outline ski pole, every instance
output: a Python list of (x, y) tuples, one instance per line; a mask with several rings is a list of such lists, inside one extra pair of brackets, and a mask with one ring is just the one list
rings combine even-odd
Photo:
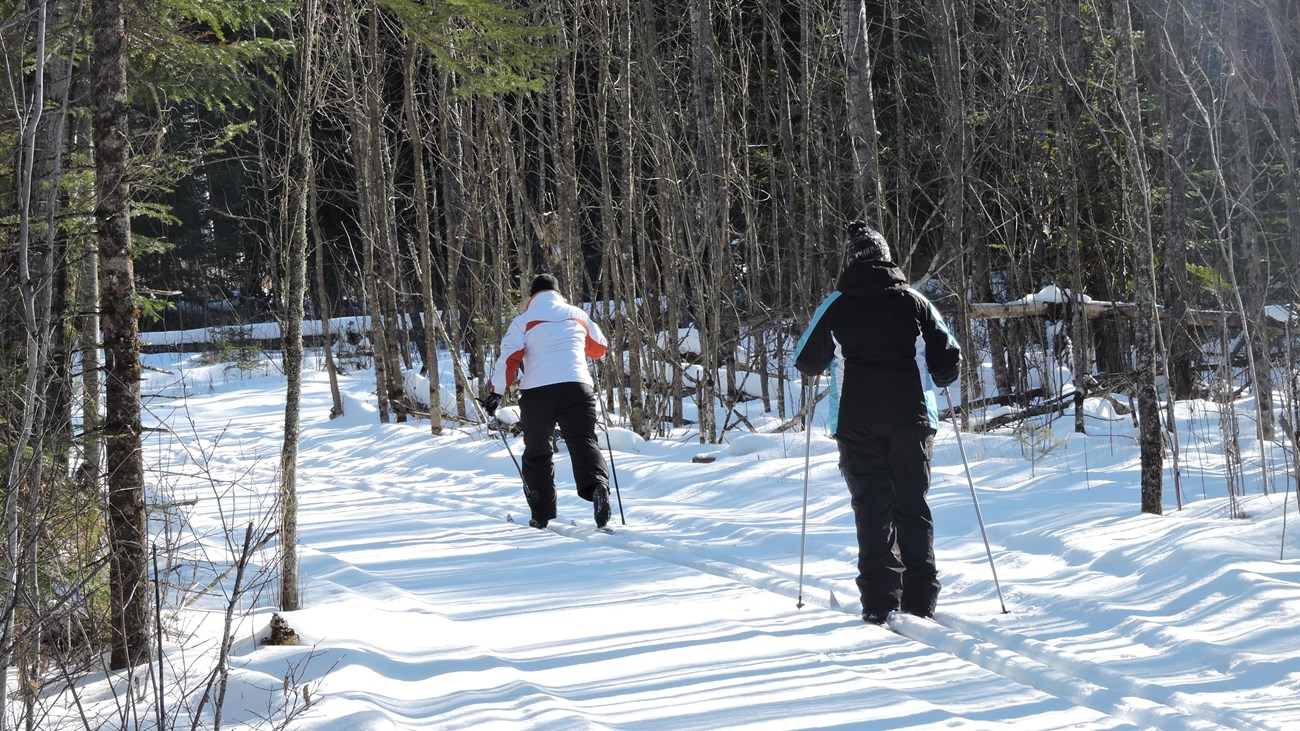
[(815, 396), (820, 374), (813, 377), (811, 388), (806, 388), (804, 397), (805, 403), (805, 468), (803, 484), (803, 496), (800, 543), (799, 588), (797, 603), (797, 608), (803, 608), (802, 593), (804, 571), (809, 484), (812, 416), (816, 401)]
[(599, 375), (599, 368), (593, 366), (593, 376), (595, 380), (597, 392), (594, 397), (601, 409), (610, 469), (618, 504), (621, 524), (626, 525), (616, 469), (609, 436), (609, 416), (600, 394), (602, 390)]
[(504, 429), (498, 428), (497, 430), (500, 436), (501, 440), (514, 464), (520, 477), (522, 486), (525, 494), (531, 505), (532, 493), (528, 486), (526, 481), (523, 476), (521, 465), (510, 447), (506, 438)]
[(483, 407), (483, 402), (477, 398), (473, 398), (482, 417), (489, 431), (493, 431), (490, 421), (494, 419), (497, 423), (498, 427), (495, 431), (499, 433), (501, 440), (513, 462), (519, 475), (525, 495), (531, 506), (532, 498), (532, 494), (523, 475), (521, 464), (515, 456), (507, 441), (504, 429), (499, 428), (501, 423), (499, 419), (494, 416), (489, 419)]
[(945, 385), (944, 392), (949, 404), (950, 414), (957, 440), (958, 446), (971, 494), (977, 519), (981, 532), (1003, 615), (1008, 613), (998, 579), (992, 553), (979, 504), (970, 468), (964, 449), (961, 433), (949, 388)]

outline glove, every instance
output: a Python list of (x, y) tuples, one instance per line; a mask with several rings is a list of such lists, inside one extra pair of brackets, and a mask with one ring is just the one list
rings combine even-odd
[(945, 388), (955, 382), (958, 378), (960, 374), (960, 362), (945, 370), (936, 372), (931, 372), (931, 376), (936, 386), (940, 388)]
[(485, 412), (489, 418), (494, 418), (502, 399), (502, 395), (493, 392), (483, 399), (478, 400), (483, 407)]

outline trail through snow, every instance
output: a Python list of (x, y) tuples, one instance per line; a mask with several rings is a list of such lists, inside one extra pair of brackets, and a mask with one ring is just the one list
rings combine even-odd
[[(294, 729), (850, 729), (1275, 729), (1300, 728), (1300, 565), (1294, 531), (1282, 546), (1287, 479), (1288, 455), (1274, 446), (1265, 455), (1279, 492), (1262, 495), (1259, 461), (1247, 462), (1252, 481), (1239, 499), (1249, 518), (1229, 518), (1215, 406), (1195, 403), (1183, 406), (1185, 506), (1161, 517), (1138, 514), (1137, 455), (1131, 424), (1094, 409), (1086, 436), (1058, 421), (1060, 448), (1028, 459), (1020, 442), (1007, 435), (963, 435), (1009, 613), (1002, 615), (951, 426), (938, 434), (931, 497), (943, 591), (936, 622), (895, 614), (887, 630), (863, 624), (854, 584), (856, 551), (848, 499), (820, 413), (812, 439), (806, 551), (801, 578), (799, 558), (805, 436), (768, 433), (779, 419), (748, 404), (758, 434), (738, 434), (726, 445), (700, 445), (692, 434), (646, 442), (616, 428), (610, 435), (618, 481), (611, 536), (594, 530), (589, 505), (574, 495), (566, 455), (557, 455), (560, 518), (546, 532), (530, 528), (515, 466), (498, 437), (473, 426), (432, 438), (427, 423), (380, 424), (370, 403), (371, 373), (345, 376), (347, 416), (330, 422), (325, 376), (307, 375), (298, 485), (304, 609), (285, 616), (305, 642), (299, 647), (260, 647), (276, 592), (247, 599), (233, 657), (225, 727), (254, 728), (282, 702), (285, 686), (310, 689), (311, 706), (291, 722)], [(187, 551), (218, 557), (250, 521), (263, 525), (273, 503), (282, 425), (283, 378), (274, 372), (240, 380), (185, 356), (154, 356), (147, 391), (173, 397), (152, 401), (150, 414), (175, 434), (152, 439), (147, 459), (167, 476), (156, 489), (171, 499), (198, 498), (187, 514)], [(187, 638), (208, 638), (218, 602), (203, 602), (173, 619)], [(93, 678), (81, 686), (85, 705), (113, 719), (111, 682)], [(211, 642), (170, 667), (178, 676), (209, 668)], [(51, 728), (75, 727), (72, 706)], [(274, 567), (273, 543), (257, 563)]]

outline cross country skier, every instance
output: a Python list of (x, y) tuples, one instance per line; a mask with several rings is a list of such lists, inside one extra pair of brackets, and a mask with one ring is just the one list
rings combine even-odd
[(519, 375), (519, 401), (525, 446), (522, 458), (522, 476), (531, 513), (530, 526), (543, 529), (557, 514), (552, 435), (557, 424), (570, 454), (576, 489), (580, 498), (592, 502), (596, 527), (604, 528), (610, 517), (607, 469), (596, 438), (596, 404), (586, 358), (600, 359), (607, 350), (607, 341), (601, 330), (582, 309), (568, 303), (558, 290), (558, 282), (551, 274), (540, 274), (533, 280), (525, 310), (511, 322), (501, 343), (500, 354), (491, 378), (490, 394), (483, 402), (489, 417), (494, 416), (503, 396)]
[(929, 489), (931, 456), (939, 418), (931, 385), (946, 386), (959, 377), (960, 349), (931, 302), (908, 286), (902, 271), (892, 263), (889, 247), (882, 234), (860, 220), (847, 224), (848, 263), (834, 290), (821, 304), (797, 346), (795, 366), (808, 377), (831, 368), (830, 429), (839, 449), (839, 466), (850, 493), (859, 547), (858, 582), (865, 622), (880, 624), (897, 608), (923, 618), (933, 615), (940, 587), (933, 551), (933, 523), (925, 496)]

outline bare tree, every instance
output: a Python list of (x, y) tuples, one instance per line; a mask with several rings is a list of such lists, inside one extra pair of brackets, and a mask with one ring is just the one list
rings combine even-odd
[(1163, 161), (1165, 190), (1162, 271), (1164, 313), (1162, 330), (1166, 337), (1170, 400), (1192, 397), (1194, 349), (1190, 333), (1183, 321), (1189, 307), (1190, 287), (1187, 271), (1189, 242), (1191, 235), (1189, 223), (1188, 186), (1189, 172), (1183, 162), (1191, 157), (1190, 107), (1177, 70), (1178, 59), (1188, 53), (1185, 44), (1187, 19), (1182, 0), (1166, 0), (1160, 14), (1153, 22), (1161, 58), (1159, 83), (1161, 122), (1166, 130), (1161, 152)]
[(1253, 129), (1249, 121), (1250, 85), (1256, 82), (1254, 69), (1247, 61), (1242, 25), (1244, 21), (1243, 4), (1254, 9), (1255, 3), (1242, 1), (1223, 4), (1221, 8), (1222, 37), (1226, 60), (1232, 67), (1227, 86), (1228, 119), (1230, 136), (1226, 147), (1231, 205), (1228, 210), (1228, 217), (1241, 250), (1242, 287), (1235, 291), (1241, 302), (1249, 362), (1258, 415), (1257, 428), (1261, 444), (1273, 439), (1274, 430), (1273, 386), (1268, 351), (1267, 320), (1264, 309), (1268, 287), (1262, 267), (1264, 248), (1259, 221), (1260, 211), (1255, 181), (1258, 167), (1254, 151)]
[[(882, 223), (885, 218), (883, 182), (880, 171), (879, 134), (877, 128), (874, 84), (872, 78), (872, 53), (866, 0), (841, 0), (841, 27), (845, 68), (845, 94), (848, 111), (848, 130), (854, 154), (855, 172), (853, 192), (856, 204), (862, 207), (860, 214), (865, 215), (874, 207)], [(948, 47), (946, 43), (939, 46), (943, 54)], [(947, 33), (947, 23), (939, 21), (943, 26)]]
[[(941, 209), (943, 221), (943, 238), (942, 251), (955, 251), (961, 277), (957, 286), (962, 295), (958, 297), (958, 309), (954, 324), (958, 327), (962, 350), (968, 354), (964, 360), (965, 372), (960, 384), (962, 401), (971, 399), (972, 384), (977, 381), (971, 355), (975, 352), (969, 319), (965, 310), (968, 298), (963, 294), (970, 289), (965, 274), (973, 269), (967, 265), (968, 249), (964, 242), (967, 181), (965, 177), (967, 161), (965, 86), (963, 82), (960, 40), (962, 20), (960, 16), (961, 3), (950, 0), (928, 0), (927, 5), (932, 21), (928, 25), (935, 58), (934, 69), (937, 102), (940, 108), (940, 164), (944, 182)], [(963, 428), (969, 428), (968, 412), (963, 410)]]
[(128, 180), (126, 0), (93, 0), (92, 5), (94, 78), (92, 96), (96, 184), (96, 220), (98, 229), (101, 314), (105, 368), (105, 442), (111, 560), (110, 571), (113, 641), (111, 667), (118, 669), (136, 665), (149, 657), (149, 625), (147, 579), (147, 534), (141, 437), (140, 355), (138, 321), (139, 305), (134, 276)]
[(296, 476), (299, 442), (303, 357), (303, 323), (307, 268), (309, 183), (312, 168), (311, 113), (316, 106), (315, 77), (316, 36), (319, 24), (319, 8), (316, 0), (299, 0), (292, 27), (297, 46), (293, 68), (294, 88), (288, 114), (288, 140), (281, 211), (284, 235), (283, 241), (285, 313), (281, 323), (286, 381), (285, 427), (280, 460), (280, 592), (279, 603), (282, 610), (293, 611), (302, 607), (298, 577), (297, 527), (298, 507)]
[(50, 330), (50, 250), (37, 242), (40, 237), (32, 228), (40, 223), (40, 212), (45, 209), (37, 180), (38, 141), (46, 98), (45, 92), (49, 6), (44, 1), (35, 4), (34, 59), (33, 82), (17, 115), (22, 122), (19, 140), (16, 185), (18, 216), (16, 258), (22, 325), (21, 365), (24, 370), (18, 400), (22, 408), (12, 444), (7, 445), (5, 481), (0, 496), (4, 535), (4, 585), (0, 597), (0, 678), (0, 731), (6, 727), (8, 679), (18, 640), (17, 616), (23, 594), (37, 578), (30, 563), (36, 559), (27, 542), (35, 540), (35, 532), (20, 525), (20, 511), (35, 519), (32, 511), (21, 511), (20, 494), (37, 495), (40, 491), (43, 452), (39, 430), (45, 419), (42, 378), (48, 361), (52, 334)]
[(425, 165), (426, 143), (419, 117), (416, 92), (419, 64), (419, 46), (413, 37), (408, 43), (404, 64), (404, 91), (403, 104), (407, 126), (406, 133), (412, 144), (411, 159), (412, 165), (414, 205), (416, 218), (416, 266), (423, 306), (424, 359), (428, 384), (428, 402), (430, 409), (430, 430), (435, 435), (442, 434), (442, 421), (437, 353), (438, 334), (441, 324), (434, 296), (434, 280), (429, 190)]
[(1083, 90), (1081, 86), (1086, 72), (1079, 4), (1070, 0), (1053, 0), (1048, 39), (1060, 52), (1054, 58), (1057, 72), (1054, 76), (1053, 95), (1056, 105), (1056, 119), (1060, 182), (1062, 187), (1061, 224), (1070, 263), (1070, 295), (1073, 306), (1068, 313), (1074, 393), (1074, 430), (1079, 433), (1085, 432), (1084, 404), (1091, 367), (1088, 357), (1087, 319), (1083, 307), (1084, 289), (1080, 213), (1081, 169), (1079, 144), (1082, 136)]
[(700, 338), (700, 363), (703, 375), (696, 387), (696, 398), (699, 416), (699, 436), (701, 443), (714, 443), (719, 437), (713, 408), (722, 337), (720, 300), (725, 293), (719, 284), (729, 233), (726, 221), (727, 207), (722, 155), (722, 133), (719, 109), (718, 52), (712, 29), (712, 0), (689, 0), (692, 79), (692, 109), (698, 123), (693, 145), (694, 159), (698, 171), (693, 230), (687, 234), (688, 249), (691, 253), (687, 274), (693, 296), (694, 319)]
[(1154, 247), (1151, 222), (1151, 194), (1133, 44), (1134, 32), (1129, 0), (1117, 0), (1114, 7), (1114, 28), (1116, 43), (1117, 93), (1126, 163), (1125, 191), (1127, 224), (1134, 264), (1134, 301), (1139, 313), (1134, 320), (1137, 366), (1134, 376), (1134, 389), (1137, 395), (1140, 433), (1139, 438), (1141, 457), (1141, 509), (1143, 513), (1162, 514), (1163, 445), (1156, 379), (1157, 375), (1155, 281)]
[[(442, 152), (441, 161), (443, 214), (445, 218), (444, 274), (448, 343), (452, 354), (464, 353), (466, 310), (461, 300), (461, 273), (465, 265), (465, 252), (468, 244), (470, 209), (467, 180), (470, 173), (466, 160), (466, 148), (468, 102), (452, 93), (453, 78), (450, 74), (443, 77), (435, 89), (435, 104), (442, 112), (438, 118), (439, 146)], [(456, 381), (456, 413), (462, 417), (466, 416), (465, 404), (467, 397), (473, 397), (467, 373)], [(471, 366), (482, 358), (471, 355)], [(463, 373), (456, 355), (457, 373)]]
[(314, 165), (308, 172), (308, 187), (310, 222), (315, 253), (315, 282), (325, 364), (329, 381), (332, 404), (330, 414), (331, 419), (344, 415), (344, 406), (339, 388), (337, 367), (334, 355), (334, 338), (331, 327), (331, 318), (332, 308), (326, 285), (325, 262), (326, 241), (319, 220), (319, 209), (317, 189), (317, 171)]

